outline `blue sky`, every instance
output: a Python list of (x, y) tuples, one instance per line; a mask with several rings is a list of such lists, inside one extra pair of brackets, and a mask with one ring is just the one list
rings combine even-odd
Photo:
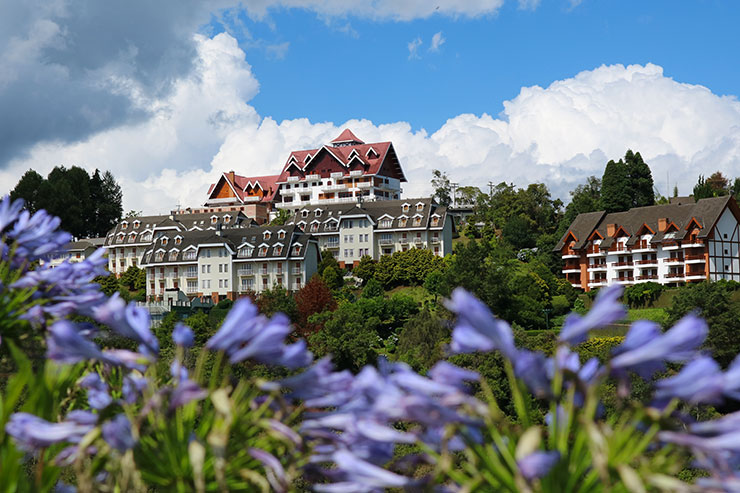
[(698, 177), (718, 170), (730, 177), (740, 176), (740, 68), (738, 64), (740, 1), (503, 0), (253, 0), (133, 0), (113, 6), (98, 0), (28, 0), (0, 3), (0, 194), (9, 191), (28, 168), (45, 175), (58, 164), (111, 170), (123, 187), (125, 208), (157, 213), (202, 202), (209, 184), (227, 169), (249, 176), (279, 173), (291, 150), (321, 146), (349, 127), (366, 142), (392, 140), (409, 181), (403, 188), (406, 198), (429, 194), (432, 169), (439, 169), (464, 186), (506, 181), (521, 186), (543, 181), (554, 195), (567, 201), (571, 190), (591, 175), (601, 176), (606, 161), (622, 157), (628, 148), (642, 152), (664, 194), (676, 187), (689, 194)]
[[(487, 113), (496, 115), (503, 109), (502, 102), (517, 96), (522, 86), (544, 85), (602, 65), (654, 63), (663, 66), (665, 75), (680, 81), (707, 86), (716, 94), (737, 94), (740, 74), (736, 51), (740, 48), (740, 2), (714, 1), (585, 1), (573, 7), (569, 1), (543, 1), (534, 9), (522, 9), (517, 2), (506, 2), (497, 14), (455, 19), (439, 15), (407, 22), (365, 20), (351, 16), (327, 20), (308, 10), (275, 10), (265, 20), (252, 20), (244, 13), (231, 12), (227, 18), (237, 17), (249, 34), (232, 22), (215, 20), (203, 29), (211, 33), (227, 30), (237, 37), (262, 87), (252, 103), (259, 112), (279, 120), (308, 117), (313, 121), (343, 121), (354, 118), (367, 118), (376, 123), (409, 121), (414, 129), (436, 130), (449, 118), (462, 113)], [(441, 32), (445, 41), (436, 52), (429, 51), (433, 34)], [(280, 59), (264, 47), (288, 43)], [(408, 43), (420, 38), (417, 58), (409, 58)]]

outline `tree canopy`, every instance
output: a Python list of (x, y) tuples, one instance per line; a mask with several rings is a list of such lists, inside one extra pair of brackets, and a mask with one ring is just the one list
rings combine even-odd
[(11, 199), (25, 199), (27, 209), (31, 212), (43, 209), (61, 219), (61, 228), (69, 232), (76, 237), (89, 237), (104, 236), (121, 218), (123, 212), (122, 205), (122, 190), (109, 170), (101, 174), (97, 169), (91, 177), (83, 168), (75, 166), (68, 168), (56, 166), (45, 179), (34, 170), (29, 170), (23, 175), (10, 194)]
[(600, 194), (601, 198), (601, 208), (609, 213), (625, 211), (633, 207), (638, 207), (654, 205), (655, 201), (654, 183), (649, 166), (644, 161), (639, 152), (635, 153), (629, 149), (623, 158), (616, 162), (611, 159), (607, 164), (602, 178)]

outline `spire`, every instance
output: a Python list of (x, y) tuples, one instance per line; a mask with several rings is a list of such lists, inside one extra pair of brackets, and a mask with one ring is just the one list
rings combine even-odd
[(336, 147), (348, 145), (353, 145), (364, 144), (364, 142), (354, 135), (351, 130), (345, 129), (338, 137), (331, 141), (331, 144)]

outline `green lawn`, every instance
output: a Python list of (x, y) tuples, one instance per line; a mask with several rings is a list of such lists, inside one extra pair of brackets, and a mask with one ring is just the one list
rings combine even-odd
[(660, 324), (662, 324), (668, 320), (668, 314), (664, 308), (656, 308), (653, 307), (649, 308), (629, 309), (626, 321), (631, 322), (642, 319), (650, 320)]

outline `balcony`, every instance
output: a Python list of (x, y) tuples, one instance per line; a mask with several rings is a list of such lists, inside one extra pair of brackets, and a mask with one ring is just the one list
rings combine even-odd
[(288, 183), (292, 183), (300, 181), (300, 177), (298, 176), (290, 176), (286, 179)]
[(681, 263), (684, 261), (683, 257), (671, 257), (664, 259), (664, 261), (667, 264)]
[(172, 272), (168, 272), (167, 271), (166, 276), (168, 279), (179, 278), (179, 275), (176, 273)]
[(399, 243), (403, 244), (407, 244), (409, 243), (409, 239), (405, 237), (402, 237), (399, 241)]
[(320, 174), (308, 174), (310, 175), (306, 175), (305, 178), (307, 180), (320, 180), (321, 178)]
[(607, 279), (595, 279), (593, 280), (589, 280), (589, 287), (598, 287), (605, 286), (608, 284)]
[(291, 271), (292, 274), (295, 275), (300, 275), (302, 274), (302, 270), (303, 269), (294, 267)]
[(327, 232), (335, 232), (339, 230), (338, 225), (328, 225), (328, 224), (324, 226), (324, 231)]
[(657, 247), (654, 247), (650, 245), (650, 244), (646, 242), (642, 242), (642, 243), (634, 245), (632, 248), (632, 252), (635, 253), (648, 253), (657, 252)]
[(195, 294), (198, 292), (196, 286), (188, 286), (185, 292), (190, 295)]
[(563, 259), (576, 258), (580, 258), (580, 256), (575, 250), (569, 249), (567, 251), (566, 249), (562, 256)]
[(705, 280), (706, 278), (706, 274), (702, 271), (690, 271), (685, 273), (685, 278), (687, 281), (698, 280)]
[(599, 248), (591, 248), (587, 250), (587, 257), (591, 258), (596, 257), (602, 257), (607, 255), (607, 251), (603, 251)]
[(591, 264), (587, 267), (589, 271), (603, 271), (607, 270), (607, 265), (605, 264)]
[(663, 250), (676, 250), (680, 248), (679, 242), (675, 241), (664, 241), (663, 240), (662, 245)]
[(628, 247), (623, 244), (619, 244), (608, 249), (609, 253), (620, 252), (627, 253), (631, 253), (633, 248), (629, 247)]
[(647, 280), (656, 280), (658, 279), (658, 275), (656, 274), (643, 274), (645, 275), (641, 275), (637, 276), (637, 280), (642, 280), (640, 281)]
[(253, 276), (255, 271), (251, 268), (241, 268), (237, 270), (238, 276)]
[(668, 273), (666, 276), (667, 279), (678, 280), (683, 280), (685, 276), (686, 275), (682, 272), (671, 272), (673, 273)]
[(379, 240), (379, 245), (391, 245), (393, 244), (393, 240), (390, 238), (382, 238), (380, 239)]
[(564, 275), (565, 274), (576, 273), (580, 273), (580, 265), (578, 264), (565, 264), (562, 271)]
[(417, 237), (413, 239), (413, 242), (416, 244), (421, 244), (423, 243), (423, 239), (421, 237)]
[(703, 241), (695, 238), (693, 238), (686, 241), (688, 242), (681, 245), (681, 247), (685, 249), (688, 248), (702, 248), (705, 246)]
[(612, 278), (612, 281), (618, 284), (622, 284), (633, 283), (635, 279), (633, 276), (626, 276), (624, 277), (620, 277)]
[(644, 259), (636, 261), (636, 264), (642, 267), (657, 267), (658, 263), (657, 257), (656, 259)]
[(351, 185), (347, 184), (336, 184), (332, 185), (326, 185), (321, 187), (321, 190), (325, 192), (330, 191), (338, 191), (345, 190)]
[(185, 276), (186, 278), (193, 279), (198, 277), (198, 273), (197, 270), (193, 269), (195, 270), (190, 270), (186, 271)]
[(705, 259), (704, 255), (686, 255), (685, 258), (685, 263), (690, 264), (704, 263)]
[(432, 237), (431, 242), (433, 244), (439, 244), (440, 242), (440, 238), (438, 237)]
[(632, 261), (625, 261), (621, 262), (612, 262), (614, 263), (610, 264), (618, 270), (632, 269), (634, 264)]
[(338, 249), (339, 247), (339, 242), (337, 241), (333, 241), (335, 242), (327, 242), (327, 243), (325, 247), (328, 249)]

